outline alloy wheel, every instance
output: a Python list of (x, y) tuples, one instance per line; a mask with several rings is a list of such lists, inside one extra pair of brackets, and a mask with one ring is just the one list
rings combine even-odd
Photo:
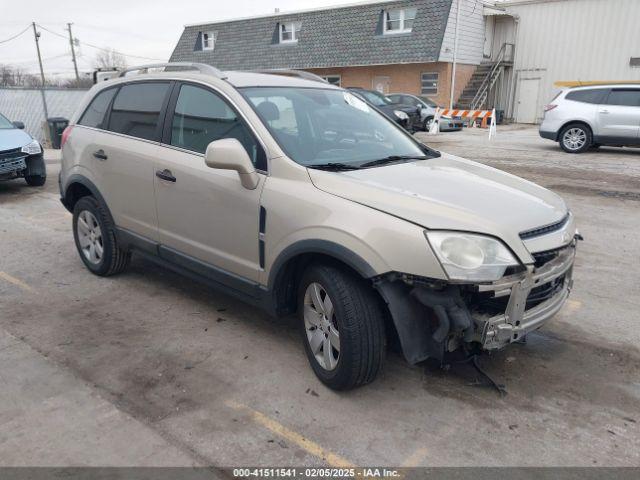
[(337, 367), (340, 356), (340, 338), (335, 317), (334, 305), (327, 292), (321, 284), (314, 282), (307, 287), (304, 297), (304, 320), (306, 337), (312, 353), (320, 366), (327, 371), (332, 371)]
[(583, 129), (574, 127), (569, 129), (564, 133), (563, 138), (563, 145), (570, 150), (574, 151), (583, 148), (587, 140), (587, 134)]
[(96, 265), (101, 262), (104, 252), (104, 245), (100, 226), (95, 216), (87, 210), (82, 210), (79, 215), (77, 222), (77, 228), (78, 240), (83, 254), (88, 261)]

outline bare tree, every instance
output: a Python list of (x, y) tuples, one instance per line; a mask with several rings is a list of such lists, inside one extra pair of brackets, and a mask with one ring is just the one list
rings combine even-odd
[(97, 69), (112, 69), (114, 68), (119, 70), (127, 68), (126, 58), (122, 54), (111, 48), (99, 51), (96, 55), (94, 61), (94, 67)]
[[(41, 84), (40, 76), (27, 73), (19, 67), (8, 65), (0, 65), (0, 85), (1, 87), (40, 86)], [(47, 84), (51, 83), (48, 79)]]

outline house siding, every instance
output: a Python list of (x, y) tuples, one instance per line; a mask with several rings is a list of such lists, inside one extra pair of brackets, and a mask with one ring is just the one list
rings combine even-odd
[(455, 46), (455, 33), (458, 3), (460, 4), (460, 11), (458, 31), (458, 43), (457, 62), (468, 64), (476, 65), (480, 64), (483, 59), (483, 54), (485, 38), (485, 22), (483, 14), (483, 4), (478, 0), (453, 0), (450, 13), (446, 27), (439, 57), (439, 61), (449, 62), (453, 62), (453, 53)]

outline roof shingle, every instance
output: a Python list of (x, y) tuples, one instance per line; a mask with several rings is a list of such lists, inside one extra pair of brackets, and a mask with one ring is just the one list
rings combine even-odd
[[(295, 68), (299, 69), (319, 67), (358, 66), (405, 63), (437, 62), (452, 0), (401, 0), (286, 14), (277, 14), (272, 16), (188, 26), (185, 29), (171, 57), (170, 61), (192, 61), (210, 64), (224, 70), (252, 70), (268, 68)], [(412, 32), (407, 34), (381, 35), (382, 13), (386, 8), (417, 7), (417, 13)], [(280, 22), (301, 21), (302, 25), (297, 44), (277, 44), (277, 27)], [(216, 42), (214, 51), (202, 51), (197, 48), (199, 33), (213, 31), (216, 35)]]

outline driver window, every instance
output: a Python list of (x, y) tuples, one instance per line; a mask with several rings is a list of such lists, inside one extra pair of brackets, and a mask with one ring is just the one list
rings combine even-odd
[(177, 101), (172, 121), (170, 145), (179, 147), (199, 153), (204, 153), (209, 143), (216, 140), (228, 138), (235, 138), (242, 144), (257, 168), (263, 159), (264, 154), (248, 128), (229, 105), (221, 98), (210, 90), (190, 85), (182, 85)]

